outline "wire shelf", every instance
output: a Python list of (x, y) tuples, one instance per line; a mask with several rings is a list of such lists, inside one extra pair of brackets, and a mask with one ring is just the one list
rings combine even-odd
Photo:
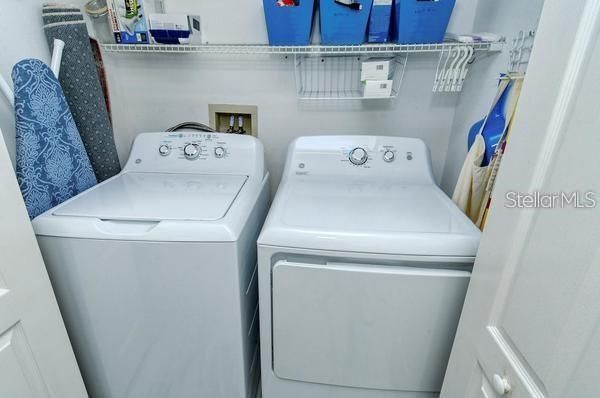
[(107, 52), (126, 53), (191, 53), (214, 54), (248, 54), (281, 55), (362, 55), (415, 53), (425, 53), (438, 52), (456, 47), (472, 47), (474, 51), (501, 51), (503, 43), (460, 43), (449, 42), (445, 43), (419, 44), (373, 44), (338, 46), (315, 45), (303, 46), (281, 46), (234, 44), (173, 45), (153, 44), (101, 44), (102, 48)]
[[(404, 74), (409, 54), (430, 53), (439, 53), (441, 57), (453, 51), (468, 52), (472, 54), (479, 52), (502, 52), (505, 41), (493, 42), (468, 43), (452, 42), (421, 44), (373, 44), (332, 46), (328, 45), (286, 46), (279, 46), (244, 44), (203, 44), (181, 45), (146, 44), (100, 44), (104, 51), (110, 53), (183, 54), (208, 54), (269, 55), (294, 56), (295, 63), (297, 96), (303, 100), (346, 100), (387, 99), (397, 97)], [(386, 57), (394, 60), (393, 85), (391, 95), (384, 97), (365, 97), (360, 79), (361, 61), (371, 56)]]
[(407, 55), (397, 55), (391, 58), (392, 74), (389, 80), (392, 80), (391, 95), (387, 96), (363, 96), (363, 84), (361, 80), (361, 70), (362, 62), (370, 57), (366, 56), (304, 56), (300, 55), (295, 57), (296, 86), (298, 98), (302, 100), (343, 100), (390, 99), (398, 96), (407, 63)]

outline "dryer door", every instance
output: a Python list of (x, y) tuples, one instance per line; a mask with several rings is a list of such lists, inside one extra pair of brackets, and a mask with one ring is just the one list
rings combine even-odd
[(471, 273), (455, 270), (337, 263), (315, 264), (280, 261), (274, 265), (272, 277), (273, 345), (274, 372), (278, 377), (302, 381), (363, 388), (412, 391), (436, 392), (440, 390)]

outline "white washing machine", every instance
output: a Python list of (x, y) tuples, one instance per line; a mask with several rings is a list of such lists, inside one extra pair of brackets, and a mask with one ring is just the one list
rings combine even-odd
[(282, 181), (258, 241), (262, 384), (263, 398), (432, 398), (439, 393), (464, 300), (481, 233), (434, 183), (428, 150), (420, 139), (362, 136), (301, 137), (291, 145)]
[(253, 137), (208, 133), (143, 133), (135, 140), (128, 163), (120, 174), (36, 218), (33, 224), (89, 394), (96, 398), (246, 398), (255, 396), (260, 372), (258, 345), (258, 291), (256, 269), (256, 240), (268, 208), (268, 177), (265, 173), (262, 144)]

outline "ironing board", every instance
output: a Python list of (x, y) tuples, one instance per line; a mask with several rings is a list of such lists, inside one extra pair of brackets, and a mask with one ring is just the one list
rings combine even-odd
[(97, 183), (91, 164), (59, 83), (51, 69), (40, 60), (28, 59), (17, 63), (13, 69), (12, 76), (14, 87), (14, 93), (16, 128), (16, 174), (30, 218), (34, 217), (89, 188)]

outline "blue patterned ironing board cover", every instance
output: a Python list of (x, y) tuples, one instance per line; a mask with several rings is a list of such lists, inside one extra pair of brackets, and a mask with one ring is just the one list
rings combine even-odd
[(28, 59), (17, 63), (13, 69), (12, 78), (14, 83), (16, 131), (16, 174), (29, 215), (31, 219), (72, 197), (95, 185), (97, 181), (89, 159), (60, 85), (50, 68), (40, 60)]

